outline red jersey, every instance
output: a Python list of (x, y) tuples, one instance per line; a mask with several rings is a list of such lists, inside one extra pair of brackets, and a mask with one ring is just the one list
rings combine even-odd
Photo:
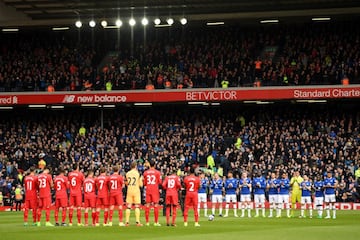
[(162, 181), (161, 178), (161, 172), (155, 169), (149, 169), (144, 172), (144, 184), (142, 185), (146, 186), (146, 193), (150, 193), (159, 192), (159, 185), (160, 185)]
[(27, 175), (24, 180), (25, 198), (27, 200), (36, 200), (37, 198), (38, 183), (38, 179), (37, 176), (33, 175)]
[(67, 177), (63, 175), (60, 175), (55, 177), (54, 182), (56, 193), (56, 198), (59, 199), (64, 198), (68, 198), (67, 191), (67, 190), (69, 187), (68, 179)]
[(186, 191), (187, 194), (192, 193), (198, 193), (198, 191), (200, 184), (200, 179), (198, 177), (194, 176), (187, 176), (186, 178), (185, 176), (184, 183)]
[(95, 179), (93, 178), (87, 177), (84, 181), (83, 185), (84, 193), (84, 198), (96, 198), (96, 194), (95, 189), (96, 191)]
[(68, 174), (68, 180), (70, 184), (70, 195), (73, 196), (81, 195), (82, 193), (81, 188), (83, 184), (84, 178), (84, 174), (78, 171), (73, 171)]
[(50, 175), (51, 174), (47, 174), (43, 173), (39, 175), (38, 176), (38, 180), (39, 196), (40, 198), (44, 198), (51, 197), (51, 187), (53, 183), (52, 179)]
[(123, 183), (124, 185), (124, 180), (122, 176), (118, 174), (114, 174), (109, 177), (110, 197), (111, 196), (122, 195)]
[(98, 191), (98, 198), (106, 198), (108, 197), (109, 189), (109, 185), (108, 187), (109, 181), (109, 177), (105, 175), (101, 175), (97, 177), (95, 181), (96, 182), (96, 186)]
[(182, 188), (181, 187), (180, 178), (174, 174), (173, 175), (167, 176), (164, 181), (162, 185), (165, 190), (166, 190), (166, 194), (167, 196), (174, 195), (178, 195), (178, 190)]

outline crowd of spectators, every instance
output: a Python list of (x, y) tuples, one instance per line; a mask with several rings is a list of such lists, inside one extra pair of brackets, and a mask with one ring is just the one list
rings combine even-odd
[[(75, 115), (73, 110), (54, 112), (45, 112), (30, 115), (25, 112), (5, 112), (0, 120), (0, 188), (4, 196), (9, 196), (12, 188), (22, 181), (23, 173), (31, 166), (37, 166), (40, 153), (44, 154), (47, 165), (56, 175), (60, 165), (69, 171), (74, 163), (80, 163), (81, 169), (85, 173), (90, 167), (98, 173), (100, 166), (107, 167), (110, 173), (112, 165), (120, 165), (123, 173), (129, 170), (131, 161), (138, 161), (140, 173), (144, 170), (145, 161), (156, 158), (157, 168), (165, 175), (174, 169), (180, 172), (193, 165), (198, 166), (210, 174), (216, 172), (226, 175), (230, 169), (238, 176), (244, 171), (251, 173), (261, 171), (266, 178), (273, 172), (279, 173), (286, 172), (291, 176), (296, 169), (314, 179), (318, 175), (322, 175), (327, 171), (332, 171), (340, 184), (338, 191), (339, 201), (358, 201), (357, 189), (360, 178), (360, 112), (356, 109), (340, 105), (310, 106), (285, 107), (277, 106), (272, 107), (226, 108), (169, 107), (142, 109), (123, 108), (118, 111), (109, 110), (104, 113), (103, 129), (96, 110), (77, 110)], [(214, 166), (207, 161), (212, 157), (215, 161)]]
[[(360, 42), (360, 32), (356, 22), (336, 23), (329, 22), (321, 24), (285, 25), (247, 28), (237, 27), (207, 28), (186, 28), (181, 31), (162, 30), (148, 31), (147, 42), (143, 42), (143, 31), (135, 33), (133, 44), (129, 44), (127, 37), (119, 44), (115, 37), (117, 33), (111, 33), (109, 38), (99, 40), (96, 36), (93, 45), (83, 37), (79, 44), (67, 35), (50, 38), (42, 38), (36, 35), (16, 38), (4, 36), (1, 41), (0, 58), (0, 91), (45, 91), (50, 85), (55, 91), (144, 89), (151, 85), (149, 89), (215, 87), (231, 87), (254, 86), (254, 82), (263, 85), (299, 85), (322, 84), (341, 84), (342, 80), (347, 78), (352, 83), (360, 83), (360, 58), (359, 54)], [(115, 50), (116, 54), (101, 65), (99, 61), (106, 56), (107, 50)]]

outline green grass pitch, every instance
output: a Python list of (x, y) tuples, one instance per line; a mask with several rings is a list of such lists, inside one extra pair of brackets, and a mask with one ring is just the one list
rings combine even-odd
[[(75, 226), (71, 227), (43, 227), (23, 226), (22, 212), (0, 212), (0, 240), (50, 240), (54, 239), (67, 240), (85, 240), (99, 239), (103, 240), (128, 239), (147, 239), (166, 240), (188, 239), (207, 240), (256, 239), (277, 240), (281, 239), (300, 240), (322, 239), (329, 240), (350, 240), (359, 238), (360, 222), (360, 211), (338, 211), (337, 219), (315, 219), (284, 218), (279, 219), (273, 218), (238, 218), (230, 217), (226, 218), (216, 217), (214, 221), (209, 221), (204, 217), (200, 218), (201, 227), (197, 228), (194, 227), (192, 211), (190, 212), (189, 223), (189, 227), (184, 227), (180, 211), (177, 220), (177, 227), (169, 227), (165, 226), (165, 217), (160, 217), (160, 223), (164, 226), (158, 227), (151, 226), (137, 227), (134, 224), (128, 227), (118, 227), (117, 221), (113, 221), (114, 227), (79, 227)], [(114, 220), (117, 219), (117, 214), (114, 214)], [(142, 211), (142, 219), (145, 217)], [(28, 217), (31, 219), (31, 212)], [(53, 214), (51, 218), (53, 223)]]

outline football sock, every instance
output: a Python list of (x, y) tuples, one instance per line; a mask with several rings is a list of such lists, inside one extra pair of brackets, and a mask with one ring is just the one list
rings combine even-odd
[(81, 223), (81, 210), (79, 207), (77, 210), (77, 217), (78, 223)]
[(122, 209), (119, 208), (118, 213), (119, 217), (119, 221), (120, 223), (123, 222), (123, 213)]
[(34, 223), (37, 222), (37, 220), (36, 222), (37, 214), (36, 210), (33, 209), (32, 211), (33, 221)]
[(26, 207), (24, 210), (24, 222), (28, 222), (28, 213), (29, 211)]
[(159, 207), (158, 206), (154, 206), (154, 213), (155, 223), (158, 223), (159, 215)]
[(126, 223), (129, 223), (129, 220), (131, 211), (128, 207), (125, 212)]
[(107, 224), (108, 220), (108, 216), (109, 214), (108, 210), (105, 210), (104, 213), (104, 224)]
[[(204, 206), (204, 214), (207, 215), (207, 204), (205, 201)], [(200, 208), (198, 208), (199, 210), (200, 212)]]
[(73, 208), (70, 208), (69, 211), (69, 223), (72, 223), (73, 215)]
[(166, 209), (166, 220), (167, 224), (169, 224), (170, 218), (170, 210), (171, 206), (167, 206)]
[(85, 221), (85, 225), (88, 225), (88, 212), (85, 212), (84, 215)]
[(149, 221), (150, 207), (146, 206), (145, 209), (145, 218), (147, 224)]
[(225, 207), (225, 215), (228, 215), (229, 208), (229, 204), (227, 203)]
[(215, 207), (212, 207), (212, 215), (215, 215)]
[(92, 224), (95, 225), (96, 223), (96, 212), (92, 212)]
[(187, 222), (188, 218), (188, 210), (189, 210), (187, 206), (186, 206), (184, 210), (184, 222)]
[(50, 220), (50, 208), (47, 208), (45, 212), (46, 222), (49, 222)]
[(223, 211), (222, 205), (222, 203), (219, 208), (219, 214), (222, 215), (222, 209)]
[(98, 211), (96, 211), (96, 223), (99, 223), (99, 218), (100, 212)]
[(55, 209), (54, 218), (55, 218), (55, 222), (58, 223), (59, 211), (58, 209)]
[(109, 222), (112, 222), (113, 216), (113, 214), (114, 210), (112, 209), (110, 209), (109, 212)]
[(177, 206), (173, 206), (172, 211), (172, 224), (175, 224), (177, 213)]
[(39, 209), (37, 211), (37, 222), (40, 222), (41, 221), (42, 211), (43, 210)]
[(66, 208), (63, 208), (62, 211), (62, 223), (64, 223), (66, 219)]
[(140, 210), (137, 206), (135, 209), (135, 218), (137, 223), (140, 223)]
[(194, 214), (195, 222), (198, 222), (199, 220), (199, 216), (198, 212), (196, 208), (196, 206), (194, 206)]
[(334, 205), (332, 206), (333, 214), (334, 219), (336, 216), (336, 206)]

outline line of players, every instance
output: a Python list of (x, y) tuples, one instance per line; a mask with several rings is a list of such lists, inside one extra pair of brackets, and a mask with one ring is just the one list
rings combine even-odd
[[(26, 176), (24, 182), (25, 192), (24, 225), (28, 226), (28, 220), (29, 210), (32, 210), (33, 218), (33, 225), (37, 226), (41, 226), (41, 222), (42, 211), (46, 212), (46, 221), (45, 226), (54, 226), (50, 221), (51, 193), (51, 189), (55, 188), (55, 226), (66, 226), (66, 214), (68, 209), (69, 226), (73, 226), (73, 214), (75, 210), (77, 214), (77, 226), (89, 226), (89, 211), (91, 212), (92, 226), (99, 226), (99, 217), (101, 208), (104, 208), (104, 226), (112, 226), (112, 221), (115, 207), (118, 207), (119, 226), (129, 226), (130, 212), (134, 206), (135, 212), (136, 226), (142, 226), (140, 220), (141, 188), (145, 186), (146, 192), (146, 196), (145, 215), (146, 225), (149, 226), (150, 207), (154, 207), (154, 226), (161, 226), (159, 222), (159, 204), (160, 196), (159, 187), (161, 186), (166, 192), (166, 221), (168, 226), (170, 226), (170, 213), (172, 209), (172, 220), (171, 225), (176, 227), (176, 212), (179, 200), (178, 193), (183, 186), (186, 191), (184, 217), (184, 226), (187, 226), (188, 212), (191, 207), (194, 209), (195, 227), (199, 227), (198, 218), (198, 192), (200, 185), (200, 180), (194, 173), (194, 169), (191, 169), (189, 174), (183, 181), (182, 185), (180, 179), (175, 172), (168, 176), (162, 181), (160, 172), (155, 169), (155, 161), (149, 161), (150, 168), (144, 172), (143, 177), (138, 173), (136, 161), (131, 164), (131, 169), (124, 178), (118, 173), (119, 169), (117, 166), (113, 167), (113, 174), (108, 177), (105, 168), (100, 168), (100, 176), (94, 177), (94, 171), (88, 171), (86, 179), (79, 170), (79, 166), (75, 165), (72, 172), (65, 176), (65, 171), (60, 169), (60, 174), (53, 179), (49, 173), (49, 169), (45, 169), (40, 175), (35, 175), (35, 168), (30, 168), (30, 174)], [(125, 216), (125, 224), (123, 221), (123, 195), (122, 191), (126, 184), (127, 188)], [(84, 206), (84, 225), (81, 221), (82, 215), (81, 210)], [(59, 223), (59, 213), (61, 212), (61, 223)], [(71, 191), (68, 197), (68, 190)], [(84, 194), (84, 204), (82, 201)]]
[[(214, 174), (212, 179), (206, 178), (204, 174), (201, 174), (201, 186), (199, 190), (199, 203), (198, 210), (203, 203), (204, 215), (207, 216), (207, 191), (211, 195), (212, 209), (212, 215), (215, 215), (216, 204), (218, 205), (219, 215), (222, 216), (223, 207), (222, 206), (224, 195), (226, 204), (224, 217), (228, 217), (229, 206), (233, 203), (234, 216), (238, 217), (237, 212), (237, 195), (240, 195), (240, 201), (238, 207), (241, 211), (241, 217), (244, 217), (247, 209), (247, 216), (251, 218), (252, 193), (254, 198), (255, 217), (259, 217), (261, 209), (261, 217), (266, 217), (265, 212), (265, 194), (267, 190), (270, 209), (269, 218), (274, 217), (273, 211), (277, 211), (275, 217), (282, 217), (282, 210), (286, 209), (286, 214), (289, 218), (294, 216), (294, 209), (296, 209), (296, 202), (301, 203), (301, 211), (300, 218), (305, 218), (305, 209), (309, 209), (309, 217), (312, 218), (313, 205), (318, 213), (317, 217), (322, 219), (324, 206), (327, 214), (325, 218), (331, 218), (330, 209), (333, 213), (332, 218), (336, 219), (335, 194), (335, 190), (337, 187), (337, 181), (329, 171), (323, 181), (321, 176), (317, 176), (315, 181), (313, 182), (305, 175), (301, 177), (298, 171), (296, 171), (290, 181), (287, 175), (285, 172), (278, 178), (275, 173), (272, 173), (270, 179), (266, 180), (259, 172), (252, 180), (245, 171), (239, 179), (234, 178), (232, 172), (229, 172), (227, 178), (220, 178), (218, 174)], [(314, 204), (312, 204), (312, 194), (314, 198)], [(291, 197), (292, 209), (290, 205), (290, 194)]]

